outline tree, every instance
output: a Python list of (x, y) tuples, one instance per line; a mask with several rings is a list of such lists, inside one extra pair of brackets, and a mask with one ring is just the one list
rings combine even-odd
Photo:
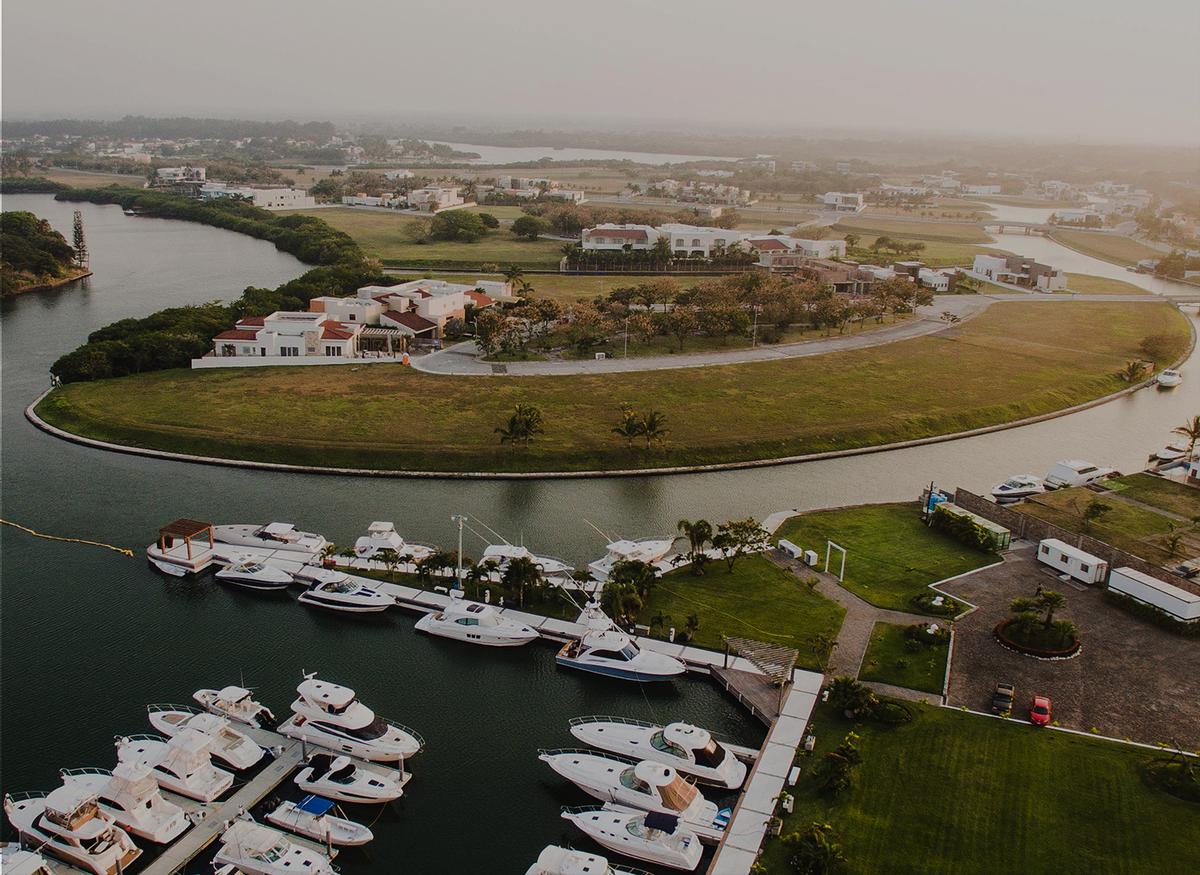
[(684, 632), (687, 640), (691, 641), (694, 637), (700, 626), (700, 621), (697, 614), (692, 613), (687, 616), (685, 621)]
[(679, 345), (679, 351), (683, 350), (685, 339), (695, 333), (699, 326), (698, 320), (695, 312), (692, 307), (676, 304), (667, 315), (668, 330), (674, 335)]
[(836, 637), (827, 633), (813, 633), (806, 640), (810, 651), (813, 655), (822, 673), (825, 671), (833, 651), (837, 644)]
[(495, 428), (494, 432), (500, 434), (501, 443), (511, 443), (515, 445), (527, 445), (539, 434), (544, 433), (544, 418), (540, 408), (533, 405), (518, 403), (515, 407), (513, 413), (504, 426)]
[(478, 214), (462, 210), (454, 210), (435, 214), (430, 221), (429, 237), (435, 240), (454, 241), (472, 243), (486, 235), (488, 229)]
[(691, 564), (693, 574), (700, 575), (704, 573), (703, 566), (708, 557), (704, 552), (705, 545), (709, 543), (713, 536), (713, 528), (708, 521), (701, 519), (694, 522), (682, 518), (677, 525), (677, 530), (689, 541), (689, 550), (687, 557)]
[(514, 220), (511, 230), (514, 235), (531, 240), (535, 240), (548, 230), (547, 223), (539, 217), (524, 215)]
[(634, 440), (645, 432), (642, 419), (630, 405), (622, 405), (620, 418), (617, 425), (611, 429), (612, 432), (627, 440), (627, 445), (631, 449)]
[(822, 757), (813, 770), (820, 791), (827, 796), (837, 796), (850, 786), (853, 770), (863, 760), (858, 747), (859, 736), (853, 732), (849, 732), (841, 743)]
[(1200, 415), (1195, 415), (1183, 425), (1173, 428), (1172, 433), (1184, 437), (1188, 442), (1188, 458), (1190, 459), (1194, 453), (1197, 442), (1200, 442)]
[(501, 581), (506, 591), (518, 593), (518, 605), (523, 607), (526, 588), (537, 588), (544, 584), (544, 578), (541, 568), (528, 556), (519, 556), (509, 560), (505, 568)]
[(478, 213), (479, 217), (483, 224), (488, 229), (494, 229), (499, 227), (500, 223), (499, 219), (489, 213)]
[(657, 580), (657, 575), (655, 569), (647, 563), (635, 560), (624, 560), (614, 564), (608, 579), (632, 585), (641, 599), (646, 599)]
[(876, 696), (872, 691), (854, 678), (849, 676), (840, 676), (833, 679), (828, 686), (828, 700), (830, 705), (850, 718), (854, 718), (871, 710), (875, 706)]
[(834, 866), (846, 860), (841, 845), (834, 840), (832, 828), (829, 824), (813, 822), (805, 831), (792, 833), (783, 839), (784, 843), (796, 849), (788, 861), (792, 871), (801, 875), (826, 875), (831, 872)]
[(1179, 338), (1173, 335), (1160, 333), (1144, 337), (1140, 344), (1140, 351), (1152, 362), (1157, 363), (1171, 358), (1179, 348)]
[(861, 239), (860, 235), (853, 233), (847, 233), (844, 238), (848, 250), (855, 248)]
[(1145, 371), (1145, 367), (1144, 363), (1135, 360), (1131, 360), (1118, 372), (1118, 376), (1127, 382), (1132, 383), (1140, 380)]
[(504, 275), (507, 282), (516, 285), (524, 276), (524, 271), (519, 265), (513, 264), (504, 270)]
[(1055, 612), (1064, 608), (1067, 603), (1066, 597), (1057, 591), (1043, 589), (1037, 596), (1035, 601), (1040, 610), (1044, 611), (1043, 626), (1048, 629), (1053, 625)]
[(634, 585), (628, 582), (610, 579), (605, 584), (601, 592), (600, 603), (605, 612), (611, 616), (618, 625), (625, 627), (636, 621), (638, 615), (643, 606), (643, 602)]
[(733, 520), (720, 524), (712, 540), (713, 547), (721, 551), (728, 567), (728, 571), (732, 572), (736, 560), (743, 554), (761, 551), (769, 544), (769, 535), (755, 519), (748, 518), (741, 520)]
[(499, 563), (493, 559), (488, 559), (476, 565), (472, 565), (467, 571), (465, 575), (466, 582), (472, 584), (474, 597), (478, 598), (482, 589), (491, 583), (493, 574), (499, 569)]
[(402, 563), (402, 558), (396, 550), (391, 548), (382, 548), (376, 552), (375, 558), (384, 564), (390, 579), (394, 582), (396, 569)]
[(653, 442), (657, 441), (661, 442), (670, 431), (666, 426), (667, 417), (659, 410), (653, 410), (642, 416), (640, 425), (641, 435), (646, 439), (646, 448), (650, 449)]

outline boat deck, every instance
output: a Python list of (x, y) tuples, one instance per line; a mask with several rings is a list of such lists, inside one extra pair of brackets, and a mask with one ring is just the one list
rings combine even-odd
[(734, 668), (714, 667), (710, 673), (720, 686), (769, 727), (779, 716), (781, 700), (780, 689), (772, 683), (762, 674)]

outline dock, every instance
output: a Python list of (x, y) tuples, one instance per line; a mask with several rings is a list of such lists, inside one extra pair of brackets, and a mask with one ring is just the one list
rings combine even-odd
[(763, 675), (734, 668), (714, 667), (710, 673), (719, 686), (741, 704), (763, 723), (769, 726), (779, 717), (780, 701), (780, 690)]

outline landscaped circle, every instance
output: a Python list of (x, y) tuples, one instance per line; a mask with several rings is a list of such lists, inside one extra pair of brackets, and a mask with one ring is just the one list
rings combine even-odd
[(1022, 631), (1016, 618), (1010, 618), (999, 623), (993, 628), (993, 633), (999, 642), (1005, 646), (1020, 653), (1040, 658), (1061, 659), (1074, 656), (1079, 652), (1082, 642), (1078, 636), (1073, 636), (1065, 643), (1059, 635), (1039, 624), (1035, 626), (1028, 632)]

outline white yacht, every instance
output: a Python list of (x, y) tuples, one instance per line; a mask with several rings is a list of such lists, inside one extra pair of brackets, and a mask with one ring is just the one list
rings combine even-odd
[(131, 865), (141, 854), (129, 835), (100, 810), (96, 797), (82, 787), (64, 785), (47, 794), (35, 793), (12, 794), (4, 796), (4, 811), (23, 841), (42, 852), (48, 852), (79, 868), (97, 875), (117, 875)]
[(584, 717), (571, 719), (570, 732), (578, 740), (593, 747), (640, 760), (648, 760), (672, 766), (679, 773), (693, 777), (702, 782), (731, 789), (740, 788), (746, 776), (746, 766), (724, 745), (719, 742), (705, 729), (681, 722), (675, 722), (662, 727), (640, 721), (611, 717)]
[(292, 575), (280, 569), (253, 559), (244, 559), (228, 565), (215, 573), (216, 579), (253, 590), (280, 592), (285, 590), (294, 582)]
[(542, 851), (533, 865), (526, 871), (525, 875), (648, 875), (641, 870), (613, 867), (604, 856), (548, 844)]
[(422, 738), (413, 730), (378, 716), (357, 699), (352, 689), (315, 678), (315, 674), (308, 674), (297, 689), (298, 697), (291, 705), (293, 716), (281, 724), (278, 731), (285, 735), (369, 761), (395, 761), (415, 755), (425, 746)]
[(483, 552), (480, 564), (491, 560), (497, 564), (498, 570), (503, 571), (509, 562), (518, 558), (528, 558), (542, 571), (543, 575), (548, 577), (570, 575), (574, 570), (572, 566), (564, 560), (555, 557), (535, 555), (524, 546), (505, 543), (501, 544), (488, 545)]
[(134, 836), (159, 844), (171, 842), (187, 830), (190, 824), (182, 808), (164, 798), (149, 767), (142, 763), (127, 762), (118, 764), (111, 772), (105, 769), (91, 768), (65, 770), (61, 773), (64, 785), (81, 787), (97, 799), (101, 811)]
[(684, 780), (672, 766), (648, 760), (633, 763), (613, 756), (573, 750), (539, 751), (539, 759), (545, 762), (557, 773), (596, 799), (642, 811), (653, 811), (676, 816), (703, 839), (714, 842), (719, 841), (730, 816), (730, 811), (720, 809), (716, 803), (706, 799), (695, 786)]
[(1166, 388), (1172, 388), (1181, 384), (1183, 379), (1182, 375), (1178, 370), (1170, 369), (1165, 369), (1156, 376), (1156, 382), (1159, 387)]
[(202, 689), (195, 692), (192, 697), (207, 711), (256, 728), (269, 728), (276, 722), (273, 713), (263, 705), (252, 698), (252, 691), (238, 685), (230, 685), (218, 690), (210, 689)]
[(6, 875), (53, 875), (45, 859), (38, 852), (24, 849), (18, 844), (8, 843), (0, 843), (0, 871)]
[(357, 539), (354, 550), (356, 557), (366, 559), (374, 558), (380, 550), (389, 549), (395, 551), (399, 557), (411, 557), (410, 561), (418, 562), (436, 552), (436, 548), (429, 545), (406, 542), (396, 531), (393, 522), (375, 521), (368, 528), (368, 534)]
[(244, 733), (232, 727), (228, 719), (217, 715), (181, 705), (150, 704), (147, 708), (149, 720), (154, 729), (171, 738), (184, 729), (194, 730), (209, 739), (209, 752), (213, 757), (238, 770), (250, 769), (264, 757), (266, 751)]
[(293, 524), (280, 522), (272, 522), (262, 526), (237, 524), (213, 526), (213, 539), (220, 544), (257, 547), (274, 550), (303, 552), (313, 554), (320, 553), (329, 543), (322, 535), (297, 530)]
[(556, 656), (556, 664), (609, 677), (640, 682), (666, 681), (686, 673), (686, 665), (676, 658), (650, 650), (643, 650), (630, 635), (618, 630), (595, 602), (589, 602), (577, 621), (587, 627), (582, 637), (564, 644)]
[(1002, 483), (997, 485), (992, 489), (991, 494), (998, 502), (1009, 501), (1014, 501), (1045, 492), (1045, 487), (1041, 479), (1031, 474), (1018, 474), (1010, 477)]
[(632, 811), (606, 807), (564, 808), (561, 816), (574, 824), (593, 840), (607, 849), (633, 858), (684, 871), (694, 871), (698, 866), (704, 850), (698, 836), (679, 821), (675, 816), (653, 812)]
[(295, 783), (305, 792), (348, 803), (370, 804), (389, 801), (399, 798), (403, 792), (399, 773), (395, 772), (395, 777), (377, 773), (355, 765), (349, 757), (326, 754), (316, 754), (310, 758), (307, 765), (294, 778)]
[(146, 765), (162, 788), (205, 803), (213, 801), (232, 787), (235, 775), (213, 765), (210, 758), (208, 737), (194, 730), (184, 729), (169, 740), (155, 735), (141, 734), (120, 738), (117, 745), (119, 762)]
[(316, 795), (309, 795), (297, 802), (284, 801), (266, 816), (266, 820), (279, 827), (322, 843), (327, 842), (336, 846), (361, 846), (373, 840), (372, 831), (364, 825), (330, 813), (334, 806), (332, 801)]
[(308, 569), (303, 576), (310, 581), (308, 587), (297, 597), (300, 603), (329, 610), (350, 613), (368, 613), (385, 611), (396, 604), (395, 598), (350, 577), (342, 572), (326, 569)]
[(1189, 447), (1186, 441), (1178, 440), (1154, 453), (1152, 458), (1159, 461), (1166, 462), (1178, 461), (1186, 457), (1189, 451)]
[(1044, 481), (1047, 490), (1086, 486), (1117, 474), (1115, 469), (1100, 467), (1084, 460), (1073, 459), (1059, 461), (1048, 473)]
[(300, 845), (288, 839), (284, 833), (250, 820), (237, 820), (221, 836), (221, 846), (213, 861), (214, 866), (230, 865), (246, 875), (289, 875), (300, 872), (310, 875), (332, 875), (335, 871), (329, 860), (323, 853)]
[(594, 578), (599, 581), (606, 581), (614, 565), (623, 561), (638, 561), (653, 565), (660, 563), (672, 548), (675, 542), (675, 538), (647, 538), (643, 539), (623, 539), (608, 543), (605, 556), (588, 564), (588, 568)]
[(525, 645), (539, 637), (537, 631), (527, 625), (506, 617), (503, 611), (490, 605), (461, 599), (461, 590), (453, 589), (450, 603), (440, 611), (426, 614), (415, 623), (415, 629), (433, 635), (485, 646), (508, 647)]

